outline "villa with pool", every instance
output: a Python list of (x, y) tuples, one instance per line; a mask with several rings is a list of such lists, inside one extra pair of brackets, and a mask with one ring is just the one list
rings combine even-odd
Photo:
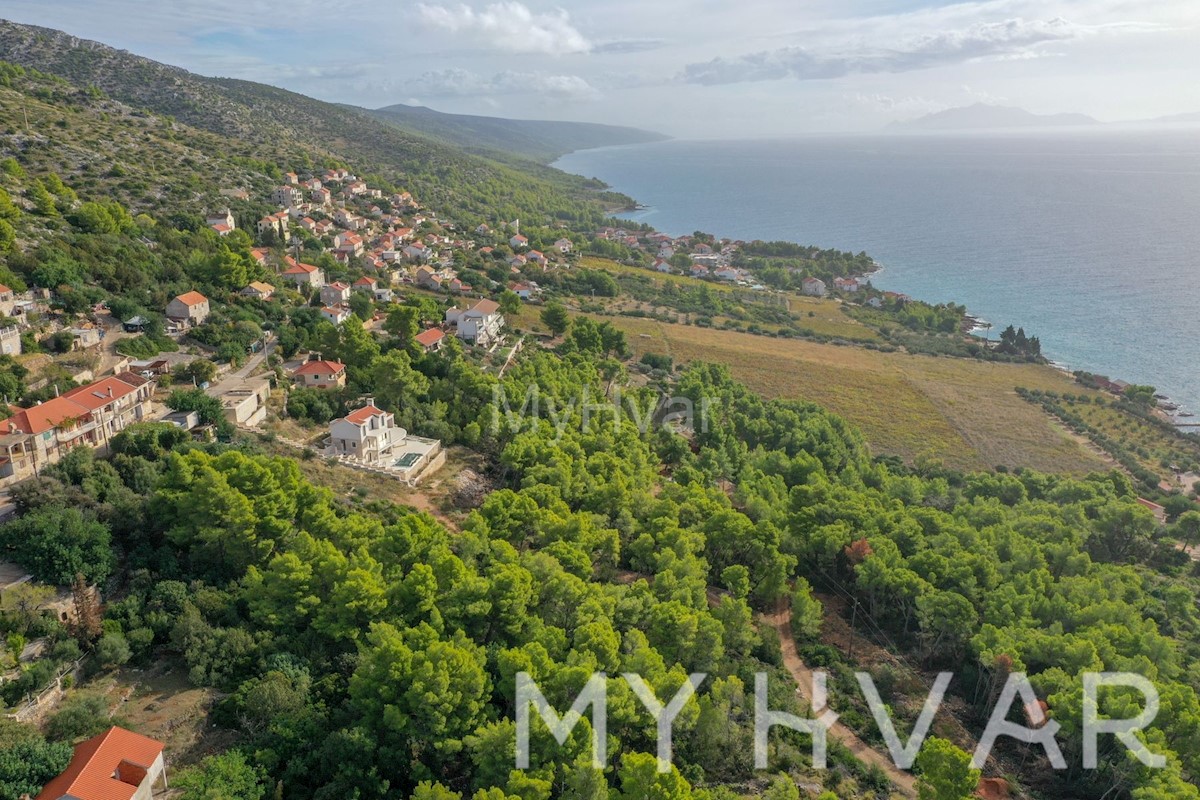
[(366, 405), (330, 423), (330, 435), (326, 442), (325, 455), (351, 459), (365, 465), (387, 470), (410, 482), (416, 482), (428, 468), (436, 469), (442, 462), (442, 449), (439, 440), (413, 436), (395, 424), (394, 415), (377, 407), (370, 400)]

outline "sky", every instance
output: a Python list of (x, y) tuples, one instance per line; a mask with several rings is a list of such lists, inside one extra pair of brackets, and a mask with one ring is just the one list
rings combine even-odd
[(204, 74), (261, 81), (327, 100), (375, 108), (401, 102), (445, 111), (526, 118), (590, 121), (643, 127), (681, 138), (740, 138), (879, 129), (890, 122), (978, 102), (1018, 106), (1036, 113), (1082, 112), (1108, 122), (1200, 111), (1200, 0), (981, 0), (972, 3), (907, 0), (479, 0), (162, 0), (3, 0), (0, 17), (52, 27)]

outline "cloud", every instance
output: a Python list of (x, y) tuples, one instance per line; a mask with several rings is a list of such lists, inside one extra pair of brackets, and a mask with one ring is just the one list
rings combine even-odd
[(504, 71), (487, 77), (464, 69), (447, 69), (427, 72), (408, 87), (418, 94), (428, 96), (488, 97), (500, 95), (528, 94), (565, 100), (582, 100), (598, 95), (598, 91), (583, 78), (575, 75), (561, 75), (532, 72)]
[(551, 13), (536, 13), (521, 2), (500, 2), (488, 5), (478, 11), (466, 5), (449, 6), (418, 4), (418, 20), (426, 27), (454, 33), (465, 33), (485, 40), (499, 49), (510, 52), (560, 55), (591, 52), (592, 43), (571, 24), (568, 13), (560, 9)]
[(596, 43), (591, 51), (598, 54), (623, 54), (643, 52), (659, 49), (667, 43), (664, 39), (648, 38), (632, 38), (628, 39), (620, 39)]
[(749, 54), (731, 59), (721, 58), (687, 65), (680, 77), (686, 82), (707, 85), (773, 80), (790, 77), (800, 80), (816, 80), (837, 78), (853, 74), (900, 73), (987, 58), (997, 58), (1036, 54), (1038, 45), (1077, 38), (1087, 30), (1060, 17), (1046, 21), (1015, 19), (998, 22), (980, 23), (966, 28), (922, 35), (899, 42), (894, 48), (882, 49), (853, 48), (842, 52), (816, 52), (800, 47), (789, 47)]

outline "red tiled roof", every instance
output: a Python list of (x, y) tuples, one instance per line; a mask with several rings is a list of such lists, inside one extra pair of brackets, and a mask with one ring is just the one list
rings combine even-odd
[(317, 271), (319, 267), (303, 263), (296, 263), (282, 273), (286, 275), (291, 274), (308, 274)]
[(321, 374), (327, 373), (336, 375), (339, 372), (345, 370), (345, 365), (340, 362), (324, 360), (310, 361), (295, 370), (294, 375)]
[(130, 779), (142, 777), (164, 750), (163, 744), (119, 727), (113, 727), (106, 732), (83, 742), (76, 746), (73, 756), (66, 770), (47, 784), (37, 796), (36, 800), (57, 800), (67, 796), (81, 800), (131, 800), (138, 786), (126, 783), (116, 777), (124, 767)]
[(415, 341), (423, 346), (428, 347), (435, 344), (446, 336), (444, 332), (436, 328), (430, 328), (413, 337)]
[(469, 309), (485, 314), (489, 314), (496, 313), (499, 308), (499, 304), (495, 301), (487, 299), (482, 299)]
[(136, 391), (134, 387), (115, 377), (108, 377), (84, 386), (74, 388), (62, 394), (62, 398), (67, 398), (91, 411), (102, 407), (113, 401)]
[(12, 291), (10, 288), (4, 285), (0, 284), (0, 293), (7, 293)]
[(182, 294), (174, 298), (182, 302), (189, 307), (192, 306), (207, 302), (207, 298), (199, 292), (193, 290)]
[(361, 425), (373, 417), (386, 413), (373, 405), (368, 405), (346, 415), (345, 420), (357, 425)]
[(354, 284), (356, 286), (367, 286), (374, 287), (376, 282), (372, 279), (364, 276), (357, 280)]

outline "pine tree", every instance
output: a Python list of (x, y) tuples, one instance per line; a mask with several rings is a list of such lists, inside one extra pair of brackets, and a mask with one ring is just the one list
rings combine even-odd
[(30, 198), (34, 204), (36, 213), (40, 215), (49, 217), (58, 216), (59, 213), (53, 197), (44, 184), (39, 180), (35, 180), (29, 191)]

